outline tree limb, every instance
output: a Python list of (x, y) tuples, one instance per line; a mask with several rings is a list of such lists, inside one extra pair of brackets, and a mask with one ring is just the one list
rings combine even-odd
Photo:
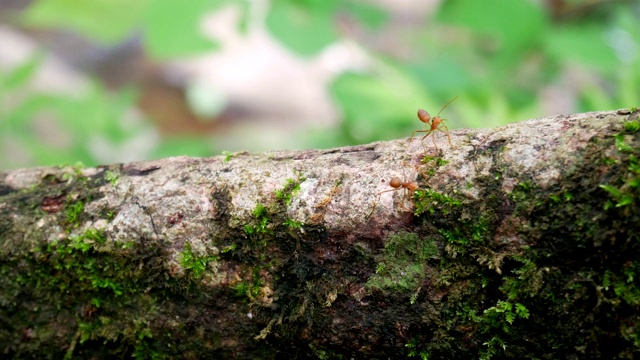
[[(640, 156), (638, 112), (620, 111), (579, 114), (532, 120), (486, 130), (467, 129), (451, 132), (452, 147), (443, 133), (435, 133), (438, 150), (427, 140), (401, 140), (327, 150), (284, 151), (259, 154), (240, 153), (215, 158), (176, 158), (82, 169), (65, 167), (24, 169), (0, 173), (0, 353), (14, 358), (106, 358), (111, 356), (264, 359), (285, 358), (387, 358), (399, 356), (430, 358), (632, 358), (640, 353), (639, 223)], [(389, 191), (392, 177), (398, 177), (405, 186), (416, 181), (420, 189)]]

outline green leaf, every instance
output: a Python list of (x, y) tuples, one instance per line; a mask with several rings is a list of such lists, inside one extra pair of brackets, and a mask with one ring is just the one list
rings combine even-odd
[(351, 1), (346, 4), (346, 10), (362, 23), (371, 29), (377, 29), (381, 27), (386, 21), (388, 16), (386, 12), (382, 9), (374, 5), (369, 4), (355, 1)]
[(516, 315), (513, 312), (509, 311), (510, 312), (506, 312), (505, 315), (506, 321), (510, 324), (512, 324), (515, 319)]
[(400, 67), (390, 63), (379, 62), (374, 69), (375, 73), (367, 75), (359, 74), (345, 74), (338, 78), (331, 86), (330, 91), (341, 107), (345, 117), (344, 125), (348, 133), (358, 142), (381, 140), (407, 136), (411, 134), (412, 129), (420, 129), (421, 125), (416, 116), (417, 109), (422, 107), (433, 108), (439, 106), (433, 98), (429, 102), (429, 97), (422, 84), (412, 74)]
[(590, 66), (603, 71), (612, 71), (619, 66), (619, 61), (612, 46), (609, 43), (606, 37), (605, 29), (597, 25), (583, 25), (577, 26), (568, 26), (555, 28), (553, 36), (545, 37), (545, 45), (546, 51), (551, 57), (555, 57), (559, 61), (565, 63), (574, 63)]
[(32, 78), (42, 61), (43, 57), (43, 53), (39, 52), (32, 56), (26, 61), (14, 68), (7, 74), (3, 76), (0, 76), (0, 88), (9, 91), (14, 90), (23, 85)]
[(527, 317), (528, 319), (530, 314), (528, 310), (524, 305), (520, 303), (516, 303), (516, 313), (519, 317), (527, 319)]
[(221, 3), (215, 4), (208, 0), (191, 0), (187, 2), (180, 0), (154, 0), (150, 4), (145, 16), (143, 27), (145, 39), (145, 47), (154, 58), (161, 59), (192, 55), (215, 49), (217, 45), (214, 41), (204, 37), (201, 32), (199, 25), (203, 16), (215, 6)]
[(632, 204), (634, 201), (634, 197), (626, 194), (624, 194), (618, 201), (618, 202), (616, 205), (616, 207), (621, 207)]
[(290, 1), (280, 0), (273, 3), (267, 17), (267, 27), (273, 36), (283, 43), (288, 48), (299, 55), (308, 56), (314, 55), (330, 44), (336, 41), (338, 37), (334, 24), (333, 13), (336, 1), (324, 0)]
[(443, 22), (468, 28), (476, 33), (492, 36), (497, 42), (496, 44), (504, 50), (528, 50), (537, 43), (545, 32), (548, 21), (541, 7), (530, 1), (492, 0), (452, 0), (444, 2), (436, 17)]
[(618, 198), (622, 196), (622, 192), (618, 189), (610, 185), (606, 184), (599, 185), (599, 187), (603, 189), (609, 193), (615, 198)]
[(213, 156), (213, 151), (211, 148), (211, 141), (205, 138), (187, 137), (172, 137), (163, 140), (161, 144), (157, 147), (151, 155), (151, 158), (162, 158), (181, 155), (200, 157)]
[(640, 122), (636, 121), (629, 121), (624, 123), (624, 128), (627, 133), (633, 133), (640, 132)]
[(41, 0), (33, 3), (27, 10), (25, 14), (25, 21), (32, 26), (61, 27), (72, 29), (101, 42), (108, 43), (115, 43), (123, 39), (130, 34), (137, 24), (146, 7), (149, 0), (138, 0), (134, 1), (122, 0)]

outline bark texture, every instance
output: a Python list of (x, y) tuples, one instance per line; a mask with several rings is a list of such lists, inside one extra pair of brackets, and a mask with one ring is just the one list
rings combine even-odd
[[(256, 359), (305, 358), (382, 359), (403, 357), (428, 359), (513, 358), (563, 359), (592, 358), (636, 358), (640, 356), (640, 242), (640, 136), (639, 113), (627, 110), (562, 116), (525, 121), (494, 129), (452, 131), (452, 147), (441, 132), (436, 134), (437, 150), (429, 140), (400, 140), (336, 149), (226, 155), (212, 158), (171, 158), (156, 161), (85, 168), (33, 168), (0, 173), (0, 355), (5, 358), (127, 358)], [(418, 191), (389, 191), (392, 176), (419, 186)]]

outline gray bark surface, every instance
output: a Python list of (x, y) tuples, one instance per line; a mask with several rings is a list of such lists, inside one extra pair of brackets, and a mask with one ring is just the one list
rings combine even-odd
[[(177, 157), (154, 161), (85, 168), (31, 168), (0, 173), (0, 355), (16, 358), (235, 358), (239, 359), (328, 358), (632, 358), (640, 354), (639, 220), (640, 158), (638, 112), (622, 111), (577, 114), (524, 121), (493, 129), (452, 130), (450, 146), (443, 133), (435, 133), (437, 150), (429, 139), (400, 140), (326, 150), (287, 151), (202, 158)], [(389, 183), (393, 177), (419, 185), (414, 194), (403, 188), (392, 192)]]

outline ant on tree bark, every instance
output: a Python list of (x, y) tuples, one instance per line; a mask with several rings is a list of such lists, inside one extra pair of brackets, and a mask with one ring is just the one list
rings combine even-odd
[[(392, 189), (385, 190), (378, 192), (378, 200), (374, 204), (370, 214), (373, 212), (377, 205), (380, 200), (381, 195), (384, 193), (394, 191), (403, 190), (404, 192), (402, 199), (402, 207), (406, 210), (411, 211), (411, 209), (405, 206), (404, 202), (408, 199), (410, 200), (411, 195), (419, 188), (417, 181), (407, 181), (406, 176), (403, 169), (403, 180), (398, 177), (394, 177), (389, 181), (389, 185)], [(407, 165), (405, 162), (404, 164), (406, 167)]]
[(452, 146), (448, 127), (444, 123), (444, 119), (440, 117), (440, 113), (451, 103), (459, 97), (456, 96), (444, 105), (442, 109), (438, 113), (435, 117), (431, 118), (430, 114), (425, 110), (419, 109), (417, 113), (419, 120), (426, 124), (430, 128), (421, 130), (415, 130), (408, 141), (411, 141), (414, 137), (416, 133), (423, 132), (427, 133), (421, 138), (422, 145), (424, 149), (424, 144), (423, 142), (426, 137), (433, 134), (432, 139), (434, 145), (437, 151), (438, 148), (435, 142), (435, 136), (434, 132), (440, 131), (446, 134), (449, 144)]

